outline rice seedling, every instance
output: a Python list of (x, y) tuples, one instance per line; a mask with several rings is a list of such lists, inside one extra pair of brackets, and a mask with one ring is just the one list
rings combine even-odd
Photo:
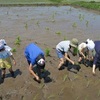
[(79, 17), (80, 21), (84, 20), (84, 15), (80, 14), (79, 13)]
[(78, 97), (74, 100), (79, 100), (79, 96), (76, 96)]
[(39, 94), (36, 94), (33, 99), (33, 100), (37, 100), (37, 98)]
[(49, 28), (47, 27), (44, 29), (49, 30)]
[(51, 94), (47, 99), (50, 99), (55, 97), (56, 96)]
[(72, 11), (72, 8), (70, 7), (69, 11)]
[(73, 83), (71, 86), (71, 89), (75, 88), (74, 87)]
[(88, 80), (86, 87), (88, 88), (90, 84), (90, 80)]
[(50, 49), (48, 48), (45, 49), (45, 54), (46, 56), (50, 56)]
[(72, 27), (76, 28), (77, 27), (77, 23), (75, 21), (72, 25)]
[(98, 97), (100, 97), (100, 89), (98, 92)]
[(27, 23), (25, 23), (25, 24), (25, 28), (27, 31), (28, 27)]
[(41, 84), (39, 88), (41, 89), (45, 86), (44, 82), (43, 84)]
[(68, 75), (66, 75), (68, 74), (64, 75), (63, 80), (64, 83), (68, 78)]
[(78, 75), (74, 75), (74, 80), (78, 78)]
[(40, 24), (38, 20), (36, 23), (36, 24), (39, 28), (40, 25), (38, 24)]
[(15, 45), (20, 45), (21, 41), (20, 37), (18, 36), (15, 41)]
[(57, 35), (61, 35), (61, 32), (56, 32)]
[(86, 21), (86, 25), (88, 28), (89, 21)]
[(59, 95), (63, 94), (64, 86), (60, 91), (58, 95)]
[(88, 99), (87, 95), (84, 100), (88, 100)]
[(50, 21), (55, 22), (54, 18), (53, 20)]
[(64, 40), (68, 40), (67, 39), (64, 35)]
[(13, 48), (11, 51), (15, 53), (16, 52), (17, 52), (16, 48)]

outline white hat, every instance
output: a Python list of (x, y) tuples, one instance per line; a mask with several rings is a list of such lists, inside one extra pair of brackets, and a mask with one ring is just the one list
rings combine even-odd
[(0, 42), (1, 43), (5, 45), (7, 44), (5, 40), (3, 39), (1, 39)]
[(4, 44), (0, 43), (0, 50), (4, 48)]
[(87, 47), (89, 50), (93, 50), (95, 46), (94, 42), (92, 40), (88, 39), (87, 40)]
[(37, 63), (39, 63), (37, 64), (41, 66), (45, 65), (45, 61), (42, 57)]

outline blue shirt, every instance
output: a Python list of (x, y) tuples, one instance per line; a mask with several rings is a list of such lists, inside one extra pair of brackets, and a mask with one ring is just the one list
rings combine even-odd
[(4, 50), (0, 52), (0, 59), (5, 59), (11, 56), (10, 52), (6, 50)]
[(100, 41), (96, 41), (94, 42), (95, 44), (95, 50), (96, 54), (95, 55), (93, 64), (97, 64), (98, 60), (100, 63), (99, 59), (100, 61)]
[(44, 55), (44, 54), (43, 50), (39, 48), (36, 44), (32, 43), (30, 44), (25, 48), (25, 53), (24, 51), (25, 56), (29, 62), (33, 65), (36, 64), (36, 58), (39, 57), (37, 56), (41, 54)]

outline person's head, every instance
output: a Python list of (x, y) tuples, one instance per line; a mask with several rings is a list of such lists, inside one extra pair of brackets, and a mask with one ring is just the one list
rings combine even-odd
[(78, 40), (75, 38), (73, 38), (70, 43), (70, 46), (74, 48), (77, 48), (78, 46)]
[(93, 51), (95, 47), (95, 45), (93, 41), (89, 39), (87, 39), (86, 43), (88, 44), (86, 44), (89, 51)]
[(4, 50), (4, 44), (0, 43), (0, 51)]
[(1, 43), (5, 45), (7, 45), (6, 41), (3, 39), (1, 39), (0, 42)]
[(78, 49), (77, 50), (78, 46), (78, 40), (75, 38), (73, 38), (70, 43), (70, 45), (73, 49), (72, 53), (74, 56), (77, 55)]
[(40, 69), (44, 69), (45, 67), (45, 59), (41, 58), (37, 61), (37, 64)]

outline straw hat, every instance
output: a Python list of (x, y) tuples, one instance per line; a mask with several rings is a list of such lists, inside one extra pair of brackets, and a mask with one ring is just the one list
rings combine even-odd
[(79, 47), (78, 46), (78, 40), (75, 38), (74, 37), (71, 41), (70, 45), (75, 48)]

